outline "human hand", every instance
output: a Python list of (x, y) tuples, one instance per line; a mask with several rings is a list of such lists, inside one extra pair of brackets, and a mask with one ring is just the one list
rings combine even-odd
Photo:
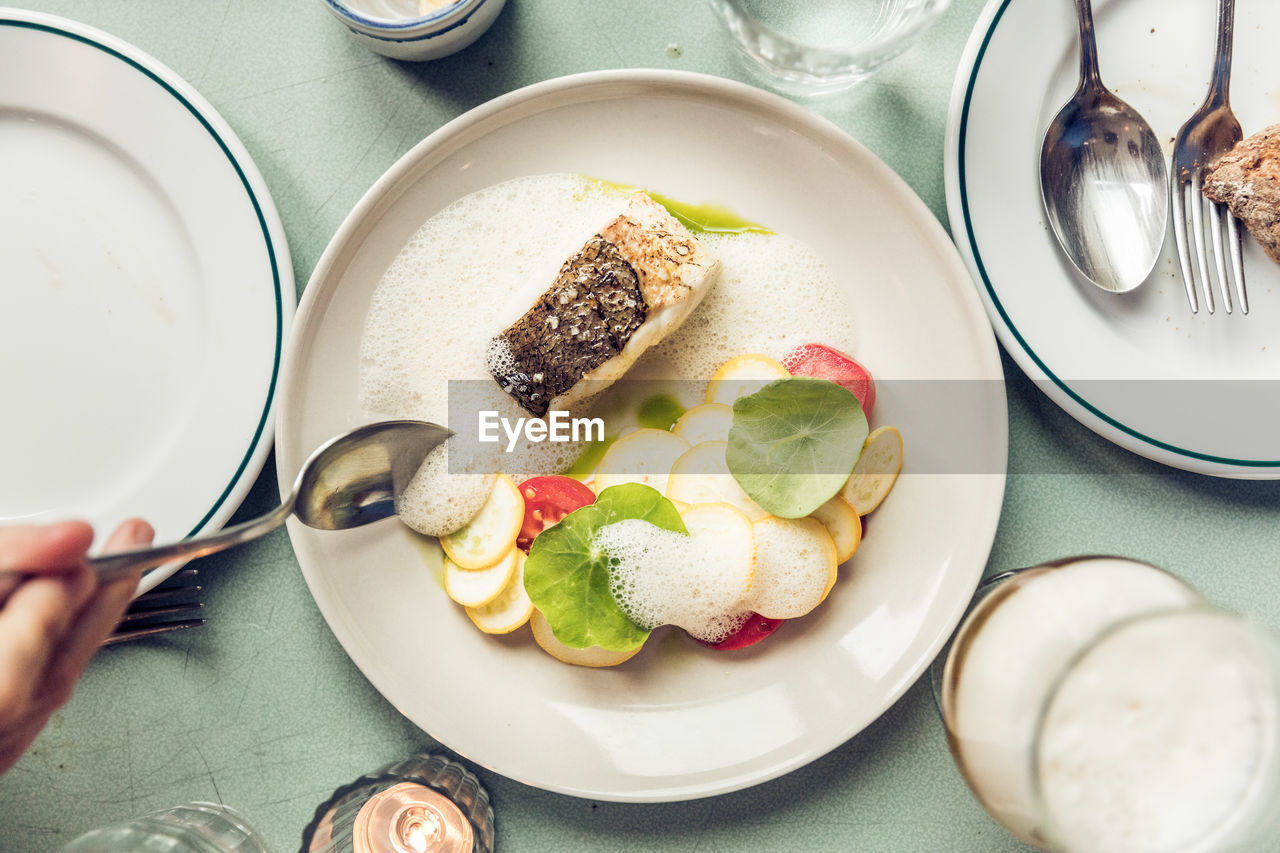
[[(53, 712), (68, 701), (76, 683), (101, 644), (121, 618), (139, 581), (138, 572), (101, 585), (84, 560), (93, 539), (93, 529), (85, 522), (71, 521), (49, 525), (0, 527), (0, 577), (8, 583), (0, 595), (0, 774), (14, 764), (39, 733)], [(145, 521), (134, 519), (123, 523), (111, 536), (103, 550), (110, 551), (150, 544), (155, 532)]]

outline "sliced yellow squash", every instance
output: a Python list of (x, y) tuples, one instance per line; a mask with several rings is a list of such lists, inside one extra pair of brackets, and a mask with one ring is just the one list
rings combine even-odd
[(850, 503), (838, 493), (810, 515), (823, 523), (832, 538), (837, 550), (837, 561), (842, 564), (855, 554), (860, 544), (862, 528), (859, 516)]
[(674, 462), (689, 448), (688, 441), (668, 431), (649, 428), (642, 428), (623, 436), (609, 447), (596, 469), (594, 476), (594, 489), (598, 493), (611, 486), (635, 482), (650, 486), (666, 494), (668, 475)]
[(546, 652), (564, 663), (595, 668), (614, 666), (624, 662), (634, 656), (642, 646), (630, 651), (610, 651), (597, 646), (581, 649), (566, 646), (555, 637), (549, 623), (540, 611), (535, 610), (529, 619), (535, 641)]
[(682, 437), (693, 446), (705, 441), (727, 440), (733, 419), (733, 411), (731, 406), (721, 403), (704, 403), (687, 410), (672, 427), (672, 432)]
[(466, 612), (471, 621), (483, 632), (491, 634), (503, 634), (512, 632), (527, 622), (534, 611), (534, 607), (523, 585), (524, 566), (526, 558), (523, 552), (517, 550), (517, 564), (511, 579), (501, 593), (494, 599), (488, 603), (479, 607), (467, 607)]
[(673, 465), (668, 479), (667, 494), (669, 498), (690, 504), (713, 503), (726, 503), (732, 505), (753, 521), (768, 515), (742, 488), (730, 472), (725, 461), (727, 442), (722, 439), (699, 443), (680, 456)]
[(836, 547), (825, 526), (815, 518), (784, 519), (771, 516), (754, 523), (755, 568), (749, 601), (750, 609), (767, 618), (786, 619), (803, 616), (821, 603), (835, 583), (838, 565)]
[(754, 393), (773, 381), (791, 376), (789, 372), (776, 360), (761, 354), (744, 354), (731, 359), (720, 367), (709, 382), (706, 397), (706, 403), (718, 403), (730, 406), (740, 397)]
[(464, 569), (481, 569), (495, 564), (514, 546), (524, 516), (524, 502), (514, 481), (508, 475), (498, 475), (490, 496), (477, 514), (459, 530), (440, 538), (440, 543), (449, 559)]
[(893, 426), (883, 426), (870, 433), (865, 441), (860, 455), (849, 478), (840, 493), (861, 517), (877, 508), (895, 484), (903, 463), (903, 441), (900, 432)]
[(461, 605), (471, 607), (482, 606), (496, 599), (505, 589), (514, 575), (521, 552), (513, 546), (495, 565), (475, 570), (463, 568), (447, 557), (445, 561), (445, 590), (451, 599)]

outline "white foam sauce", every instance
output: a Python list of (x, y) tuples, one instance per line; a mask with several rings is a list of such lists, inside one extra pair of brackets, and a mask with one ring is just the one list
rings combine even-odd
[[(455, 407), (460, 393), (472, 394), (465, 411), (492, 409), (513, 420), (526, 413), (491, 380), (485, 356), (493, 338), (522, 315), (554, 280), (563, 262), (624, 208), (627, 194), (578, 175), (558, 174), (518, 178), (463, 197), (425, 222), (391, 264), (373, 294), (361, 342), (360, 402), (375, 417), (448, 421), (450, 380), (483, 380), (454, 386)], [(683, 326), (639, 359), (627, 374), (627, 379), (706, 379), (731, 355), (757, 351), (779, 359), (793, 346), (808, 342), (826, 343), (854, 354), (856, 320), (843, 293), (815, 252), (800, 241), (780, 235), (699, 235), (724, 264), (718, 281)], [(564, 470), (583, 450), (574, 444), (525, 443), (509, 455), (493, 444), (494, 455), (471, 461), (477, 474), (502, 470), (517, 479)], [(459, 512), (400, 504), (405, 519), (423, 533), (435, 534), (475, 501), (483, 483), (477, 478), (442, 489), (433, 480), (413, 488), (423, 501), (449, 493)], [(611, 412), (616, 403), (607, 393), (591, 404), (594, 409)], [(695, 404), (686, 382), (675, 396), (687, 405)]]
[(755, 526), (755, 560), (750, 601), (751, 609), (771, 618), (795, 618), (807, 614), (823, 600), (829, 578), (827, 556), (806, 527), (786, 523), (771, 523)]
[(738, 629), (746, 619), (742, 599), (744, 592), (741, 573), (730, 569), (719, 553), (717, 537), (698, 538), (663, 529), (642, 520), (632, 519), (605, 525), (597, 533), (593, 543), (610, 556), (611, 592), (624, 612), (636, 624), (648, 629), (668, 624), (680, 626), (696, 638), (713, 643), (724, 639)]
[[(1193, 649), (1174, 648), (1174, 636), (1144, 636), (1078, 670), (1064, 686), (1041, 740), (1044, 794), (1055, 810), (1058, 824), (1074, 832), (1072, 850), (1171, 850), (1174, 837), (1185, 839), (1212, 823), (1249, 783), (1261, 744), (1257, 697), (1239, 680)], [(1102, 629), (1139, 614), (1198, 604), (1200, 596), (1171, 576), (1143, 564), (1117, 559), (1094, 559), (1064, 566), (1034, 578), (997, 605), (970, 641), (961, 662), (949, 723), (962, 769), (986, 807), (1012, 832), (1027, 842), (1043, 841), (1044, 816), (1039, 813), (1031, 755), (1038, 716), (1056, 678)]]

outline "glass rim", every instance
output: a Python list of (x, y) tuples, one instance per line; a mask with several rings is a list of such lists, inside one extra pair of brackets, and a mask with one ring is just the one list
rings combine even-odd
[[(1006, 598), (1035, 576), (1078, 563), (1099, 560), (1118, 560), (1141, 565), (1156, 570), (1201, 597), (1199, 591), (1174, 573), (1149, 561), (1117, 554), (1085, 553), (1046, 561), (1028, 566), (1007, 570), (982, 580), (947, 646), (942, 653), (943, 665), (935, 698), (946, 729), (950, 731), (947, 721), (952, 715), (948, 711), (954, 701), (955, 687), (959, 680), (957, 669), (961, 666), (971, 644), (981, 626), (971, 624), (977, 618), (982, 618)], [(1004, 596), (993, 602), (992, 597), (1015, 581), (1021, 581)]]
[[(782, 33), (774, 27), (764, 23), (743, 8), (741, 0), (710, 0), (720, 14), (729, 23), (722, 7), (726, 5), (733, 6), (744, 20), (738, 22), (780, 43), (809, 52), (829, 61), (837, 61), (851, 57), (860, 57), (875, 53), (913, 38), (930, 25), (950, 6), (952, 0), (927, 0), (914, 15), (909, 24), (884, 35), (879, 35), (859, 42), (853, 47), (842, 49), (798, 40)], [(787, 70), (791, 68), (770, 61), (768, 68)], [(742, 42), (731, 26), (735, 41)]]
[[(1201, 619), (1209, 618), (1245, 631), (1251, 640), (1259, 640), (1275, 652), (1280, 652), (1280, 644), (1257, 622), (1246, 615), (1227, 609), (1203, 598), (1185, 605), (1164, 607), (1127, 616), (1103, 628), (1063, 663), (1050, 682), (1037, 710), (1027, 756), (1029, 764), (1032, 800), (1040, 817), (1046, 843), (1055, 845), (1061, 838), (1058, 830), (1062, 823), (1055, 818), (1046, 796), (1041, 764), (1041, 746), (1049, 716), (1066, 683), (1088, 656), (1118, 636), (1146, 625), (1168, 620)], [(1169, 853), (1192, 850), (1213, 850), (1218, 848), (1202, 846), (1214, 842), (1223, 833), (1231, 831), (1237, 817), (1245, 812), (1249, 801), (1246, 797), (1216, 822), (1184, 845), (1170, 849)], [(1178, 580), (1182, 580), (1166, 570), (1160, 569)]]

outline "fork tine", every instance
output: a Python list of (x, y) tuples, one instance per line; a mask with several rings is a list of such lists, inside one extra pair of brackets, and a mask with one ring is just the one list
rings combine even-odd
[(1212, 288), (1208, 273), (1208, 268), (1203, 220), (1204, 216), (1201, 194), (1201, 179), (1198, 173), (1192, 176), (1189, 196), (1197, 265), (1206, 306), (1208, 313), (1213, 314), (1215, 310)]
[(203, 626), (206, 620), (202, 616), (204, 605), (197, 597), (203, 588), (198, 582), (198, 569), (184, 568), (152, 589), (134, 599), (111, 635), (102, 645), (110, 645), (178, 630)]
[(1242, 314), (1249, 314), (1249, 309), (1242, 257), (1242, 244), (1237, 221), (1228, 210), (1226, 216), (1228, 235), (1229, 248), (1238, 301)]
[(1192, 275), (1186, 229), (1186, 212), (1184, 198), (1188, 185), (1181, 183), (1177, 174), (1176, 161), (1171, 168), (1171, 198), (1173, 210), (1173, 223), (1178, 259), (1190, 308), (1193, 314), (1197, 314), (1200, 309)]
[(150, 620), (189, 615), (193, 616), (203, 612), (204, 606), (202, 602), (194, 602), (173, 606), (131, 609), (121, 618), (120, 627)]
[(102, 646), (108, 646), (175, 631), (200, 627), (204, 625), (206, 620), (202, 618), (175, 622), (161, 623), (161, 624), (117, 631), (103, 641)]
[(1233, 308), (1230, 291), (1230, 286), (1227, 276), (1226, 260), (1227, 248), (1224, 242), (1221, 220), (1225, 210), (1224, 206), (1216, 203), (1209, 203), (1207, 206), (1216, 271), (1224, 309), (1227, 314), (1232, 314)]
[(185, 600), (197, 595), (204, 589), (201, 585), (196, 584), (189, 586), (168, 588), (164, 587), (158, 587), (135, 598), (129, 607), (130, 611), (145, 609), (150, 606), (166, 604)]

